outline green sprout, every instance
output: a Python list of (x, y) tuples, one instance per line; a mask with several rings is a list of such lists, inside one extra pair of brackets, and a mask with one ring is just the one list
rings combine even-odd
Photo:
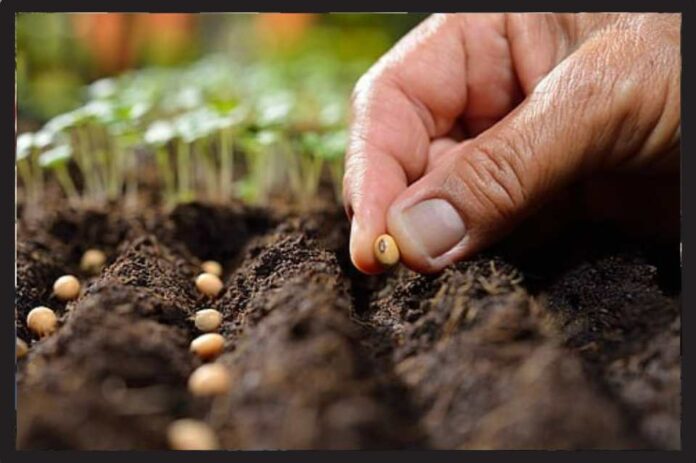
[(41, 154), (39, 158), (39, 163), (42, 168), (53, 171), (58, 181), (69, 200), (75, 200), (79, 198), (79, 193), (73, 181), (68, 168), (73, 152), (72, 147), (68, 144), (61, 144)]
[(145, 142), (151, 146), (155, 151), (156, 162), (159, 170), (163, 178), (165, 193), (165, 200), (169, 205), (175, 200), (176, 194), (176, 181), (170, 157), (169, 146), (176, 136), (175, 128), (169, 121), (155, 121), (149, 126), (144, 135)]

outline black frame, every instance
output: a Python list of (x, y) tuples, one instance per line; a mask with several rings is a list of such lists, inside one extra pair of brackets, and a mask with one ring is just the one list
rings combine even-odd
[[(0, 135), (5, 153), (0, 158), (0, 277), (0, 285), (4, 308), (1, 312), (4, 348), (0, 350), (0, 363), (9, 374), (1, 375), (2, 386), (0, 396), (0, 462), (30, 462), (51, 460), (77, 462), (91, 462), (95, 460), (106, 462), (125, 461), (147, 456), (181, 462), (195, 460), (226, 462), (235, 460), (249, 462), (300, 459), (305, 462), (323, 462), (330, 458), (333, 462), (380, 461), (395, 459), (413, 461), (422, 459), (430, 461), (532, 461), (541, 463), (562, 458), (576, 461), (611, 462), (621, 459), (640, 461), (681, 462), (696, 463), (696, 449), (694, 429), (694, 372), (689, 368), (682, 368), (682, 414), (681, 433), (682, 449), (678, 451), (384, 451), (356, 451), (212, 452), (126, 451), (108, 452), (86, 451), (18, 451), (15, 447), (16, 430), (14, 357), (14, 311), (9, 309), (14, 306), (15, 198), (14, 161), (16, 116), (15, 97), (15, 15), (19, 12), (71, 12), (94, 11), (127, 12), (216, 12), (233, 11), (332, 12), (365, 12), (376, 6), (373, 2), (361, 0), (327, 2), (304, 0), (289, 3), (282, 0), (262, 0), (246, 5), (223, 4), (212, 0), (153, 2), (147, 4), (131, 0), (111, 0), (97, 2), (82, 0), (0, 0), (0, 107)], [(649, 11), (682, 12), (682, 124), (686, 125), (694, 100), (686, 83), (692, 81), (692, 65), (696, 57), (694, 1), (663, 0), (658, 2), (610, 0), (591, 7), (576, 0), (557, 2), (547, 0), (526, 2), (523, 7), (515, 0), (508, 0), (471, 4), (431, 0), (421, 6), (410, 0), (392, 1), (380, 3), (380, 10), (388, 12), (471, 11), (552, 11), (564, 12), (595, 11), (634, 12)], [(696, 299), (694, 289), (688, 283), (696, 278), (688, 263), (695, 258), (688, 245), (682, 247), (682, 365), (686, 366), (695, 359), (694, 342), (684, 333), (695, 333), (695, 317), (688, 312)], [(682, 130), (681, 202), (682, 208), (682, 243), (688, 242), (696, 228), (692, 219), (696, 214), (686, 178), (693, 173), (696, 160), (688, 155), (695, 147), (693, 132)]]

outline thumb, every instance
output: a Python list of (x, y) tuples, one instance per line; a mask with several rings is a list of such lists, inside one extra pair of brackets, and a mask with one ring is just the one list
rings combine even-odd
[[(519, 106), (491, 128), (475, 138), (452, 148), (425, 175), (402, 192), (390, 206), (387, 216), (387, 228), (398, 244), (405, 264), (418, 272), (435, 272), (456, 261), (468, 257), (500, 238), (560, 189), (581, 177), (601, 168), (632, 166), (646, 167), (678, 140), (680, 116), (678, 63), (675, 72), (658, 72), (643, 63), (646, 51), (637, 50), (634, 61), (623, 51), (618, 56), (611, 53), (617, 47), (625, 45), (608, 43), (587, 43), (555, 68)], [(603, 62), (603, 70), (598, 72), (597, 61)]]

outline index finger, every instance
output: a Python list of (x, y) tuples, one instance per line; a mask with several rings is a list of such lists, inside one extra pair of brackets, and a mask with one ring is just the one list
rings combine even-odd
[(465, 105), (466, 93), (463, 77), (464, 50), (455, 18), (445, 15), (434, 15), (413, 30), (376, 64), (357, 84), (352, 99), (352, 116), (344, 179), (344, 202), (352, 221), (350, 251), (353, 264), (364, 273), (376, 273), (383, 270), (372, 253), (373, 241), (381, 234), (386, 232), (386, 213), (393, 200), (425, 172), (431, 139), (448, 132)]

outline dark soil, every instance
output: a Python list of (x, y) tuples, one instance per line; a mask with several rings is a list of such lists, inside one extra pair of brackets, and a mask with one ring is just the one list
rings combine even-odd
[[(127, 213), (117, 207), (69, 209), (34, 220), (20, 220), (18, 233), (16, 317), (17, 335), (31, 345), (30, 354), (18, 362), (18, 448), (26, 449), (166, 449), (166, 426), (177, 418), (192, 417), (209, 422), (226, 449), (386, 448), (669, 448), (680, 448), (680, 273), (678, 247), (633, 243), (598, 224), (562, 236), (538, 249), (515, 255), (499, 250), (449, 268), (438, 275), (424, 276), (399, 268), (380, 276), (364, 277), (351, 266), (347, 251), (348, 226), (342, 211), (330, 209), (299, 215), (233, 205), (222, 207), (194, 203), (166, 212), (155, 209)], [(214, 399), (194, 399), (187, 390), (187, 377), (200, 363), (187, 348), (197, 333), (190, 318), (195, 311), (208, 306), (222, 311), (225, 352), (217, 361), (226, 365), (234, 378), (230, 393)], [(193, 282), (202, 260), (218, 259), (225, 268), (223, 293), (213, 301), (198, 295)], [(59, 331), (41, 341), (25, 328), (26, 313), (37, 305), (48, 305), (60, 315)], [(51, 295), (52, 282), (63, 273), (76, 273), (85, 284), (81, 298), (65, 305)], [(109, 262), (98, 277), (79, 273), (80, 255), (91, 246), (105, 250)]]

